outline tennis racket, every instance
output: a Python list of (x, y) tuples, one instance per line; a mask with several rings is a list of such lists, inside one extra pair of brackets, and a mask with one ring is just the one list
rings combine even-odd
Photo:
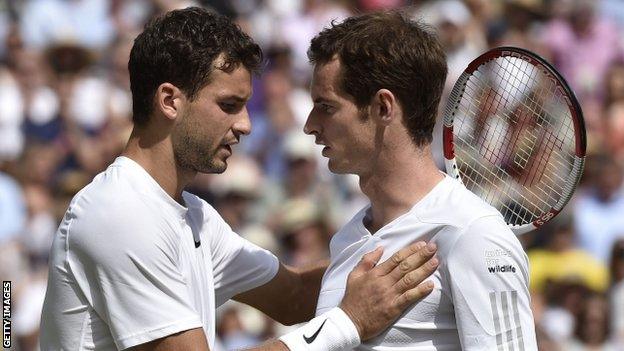
[(541, 226), (556, 216), (568, 202), (577, 186), (583, 171), (586, 146), (586, 135), (581, 108), (574, 94), (562, 76), (544, 59), (527, 50), (513, 47), (497, 47), (483, 54), (470, 63), (452, 89), (444, 115), (443, 139), (446, 173), (462, 182), (470, 190), (499, 210), (514, 233), (520, 235)]

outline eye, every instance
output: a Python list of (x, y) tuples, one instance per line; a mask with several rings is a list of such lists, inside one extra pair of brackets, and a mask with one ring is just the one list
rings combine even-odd
[(323, 114), (333, 114), (336, 110), (334, 107), (328, 104), (324, 103), (318, 103), (317, 106)]
[(236, 113), (241, 110), (242, 106), (244, 106), (244, 104), (235, 103), (229, 102), (223, 102), (219, 103), (220, 108), (224, 111), (224, 112), (232, 114), (232, 113)]

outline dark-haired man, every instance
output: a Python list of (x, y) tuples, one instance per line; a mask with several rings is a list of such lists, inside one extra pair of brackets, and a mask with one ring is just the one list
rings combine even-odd
[(361, 345), (358, 350), (537, 350), (528, 289), (528, 267), (527, 258), (518, 240), (508, 228), (500, 214), (460, 184), (437, 169), (432, 158), (430, 143), (447, 69), (444, 53), (437, 39), (427, 28), (395, 12), (351, 17), (324, 30), (312, 40), (308, 53), (311, 62), (315, 64), (311, 89), (314, 106), (304, 128), (306, 133), (314, 135), (318, 144), (324, 145), (322, 154), (329, 159), (329, 169), (335, 173), (358, 174), (360, 187), (370, 201), (370, 205), (363, 209), (333, 236), (330, 246), (331, 262), (324, 276), (317, 306), (317, 316), (339, 305), (343, 296), (348, 273), (366, 252), (379, 245), (385, 246), (387, 256), (412, 240), (425, 240), (437, 243), (440, 268), (433, 274), (434, 292), (416, 304), (381, 335)]
[[(281, 265), (273, 255), (237, 236), (210, 205), (183, 190), (198, 172), (217, 173), (225, 171), (233, 145), (250, 132), (250, 122), (245, 105), (251, 94), (251, 74), (261, 62), (261, 51), (255, 43), (227, 18), (198, 8), (190, 8), (171, 12), (150, 22), (136, 39), (131, 52), (129, 64), (135, 126), (123, 154), (74, 197), (56, 234), (51, 252), (49, 279), (41, 325), (41, 350), (112, 350), (132, 348), (139, 350), (208, 350), (213, 348), (215, 335), (215, 308), (230, 298), (252, 305), (282, 323), (295, 324), (313, 317), (321, 277), (326, 266), (297, 270)], [(436, 248), (423, 249), (423, 242), (408, 246), (391, 259), (376, 266), (382, 251), (378, 249), (365, 256), (350, 275), (347, 293), (340, 306), (287, 335), (284, 339), (293, 349), (330, 350), (351, 349), (382, 331), (409, 305), (430, 292), (431, 286), (419, 283), (435, 270), (435, 264), (426, 263)], [(289, 350), (282, 341), (272, 341), (260, 350)]]

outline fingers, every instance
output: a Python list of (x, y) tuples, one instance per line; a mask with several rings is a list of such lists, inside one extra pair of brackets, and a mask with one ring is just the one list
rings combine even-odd
[(352, 271), (351, 274), (354, 274), (358, 275), (369, 271), (375, 267), (381, 257), (383, 253), (383, 247), (377, 247), (376, 249), (364, 255), (357, 265)]
[(416, 287), (432, 274), (434, 273), (438, 266), (439, 262), (435, 256), (428, 260), (428, 261), (421, 265), (416, 269), (408, 272), (395, 284), (395, 288), (398, 293), (403, 293)]
[(432, 258), (435, 253), (437, 248), (435, 243), (428, 243), (424, 248), (408, 256), (401, 261), (392, 271), (389, 275), (396, 281), (402, 279), (405, 275), (413, 271), (422, 266), (426, 262)]
[(408, 246), (398, 251), (394, 254), (388, 259), (382, 263), (377, 267), (381, 275), (385, 275), (389, 273), (396, 267), (404, 260), (408, 257), (415, 253), (421, 252), (426, 245), (426, 243), (422, 241), (419, 241)]
[(414, 303), (420, 300), (425, 297), (432, 292), (434, 287), (434, 283), (430, 281), (427, 281), (419, 285), (414, 288), (408, 290), (398, 297), (397, 305), (400, 310), (404, 310), (410, 306)]
[(433, 282), (422, 282), (436, 270), (438, 265), (437, 258), (432, 258), (436, 251), (436, 245), (431, 243), (427, 250), (425, 242), (419, 242), (402, 249), (385, 262), (376, 265), (382, 254), (381, 247), (363, 256), (348, 278), (346, 290), (340, 306), (356, 324), (362, 340), (366, 340), (377, 335), (383, 330), (407, 308), (430, 293), (433, 289)]

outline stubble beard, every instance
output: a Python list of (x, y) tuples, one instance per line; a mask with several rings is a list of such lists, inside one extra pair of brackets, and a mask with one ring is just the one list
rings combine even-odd
[(176, 165), (181, 168), (203, 173), (222, 173), (227, 169), (227, 164), (226, 160), (221, 160), (217, 157), (218, 147), (214, 148), (211, 146), (215, 144), (212, 139), (196, 135), (198, 129), (190, 125), (181, 125), (173, 131), (172, 138), (173, 149)]

